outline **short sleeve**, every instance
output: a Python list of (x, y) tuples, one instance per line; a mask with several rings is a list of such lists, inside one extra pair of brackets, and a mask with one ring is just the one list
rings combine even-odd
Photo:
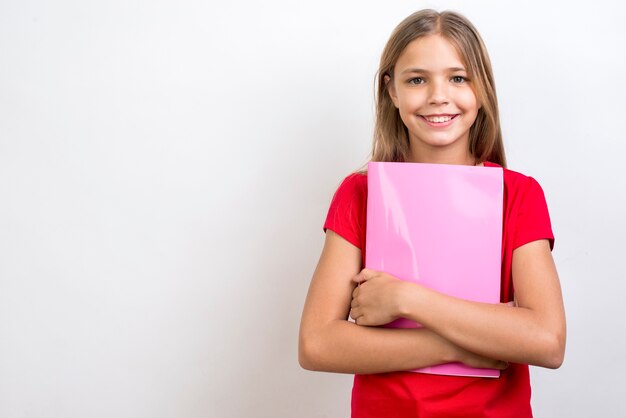
[(333, 196), (323, 228), (325, 232), (330, 229), (363, 251), (364, 250), (367, 195), (367, 176), (359, 173), (353, 173), (345, 178)]
[(516, 220), (516, 230), (513, 248), (517, 248), (525, 244), (536, 240), (545, 239), (549, 240), (551, 250), (554, 246), (554, 237), (547, 205), (544, 193), (538, 182), (533, 177), (528, 177)]

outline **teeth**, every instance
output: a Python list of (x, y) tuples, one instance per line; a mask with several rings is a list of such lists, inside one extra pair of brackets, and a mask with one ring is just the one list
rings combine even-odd
[(452, 119), (452, 117), (450, 116), (437, 116), (433, 117), (426, 117), (426, 119), (430, 122), (437, 123), (441, 123), (446, 122)]

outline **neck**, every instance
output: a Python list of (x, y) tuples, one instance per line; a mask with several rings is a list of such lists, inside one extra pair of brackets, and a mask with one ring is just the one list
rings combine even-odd
[(410, 157), (406, 162), (439, 164), (462, 165), (469, 165), (471, 166), (476, 165), (476, 158), (465, 148), (456, 150), (428, 149), (419, 149), (419, 150), (412, 146)]

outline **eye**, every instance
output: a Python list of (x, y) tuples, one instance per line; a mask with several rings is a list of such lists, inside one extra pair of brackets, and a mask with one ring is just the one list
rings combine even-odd
[(422, 84), (426, 81), (421, 77), (416, 77), (409, 80), (408, 79), (408, 84), (417, 85)]
[(452, 82), (455, 83), (464, 83), (468, 81), (469, 80), (465, 77), (461, 76), (453, 76), (451, 79)]

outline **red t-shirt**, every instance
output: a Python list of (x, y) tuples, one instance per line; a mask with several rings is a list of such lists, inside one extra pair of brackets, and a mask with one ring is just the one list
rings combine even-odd
[[(417, 417), (421, 418), (436, 417), (461, 417), (465, 418), (478, 417), (531, 417), (529, 371), (527, 365), (511, 364), (497, 379), (448, 376), (406, 372), (398, 372), (355, 376), (352, 394), (352, 417)], [(540, 185), (533, 178), (504, 168), (504, 183), (502, 261), (501, 302), (513, 301), (513, 290), (511, 270), (513, 250), (529, 242), (541, 239), (548, 239), (552, 249), (554, 241), (547, 205)], [(333, 197), (324, 226), (324, 231), (329, 228), (360, 249), (362, 254), (362, 265), (365, 265), (366, 212), (367, 206), (367, 175), (355, 173), (345, 178)], [(499, 167), (496, 163), (484, 162), (484, 166)]]

